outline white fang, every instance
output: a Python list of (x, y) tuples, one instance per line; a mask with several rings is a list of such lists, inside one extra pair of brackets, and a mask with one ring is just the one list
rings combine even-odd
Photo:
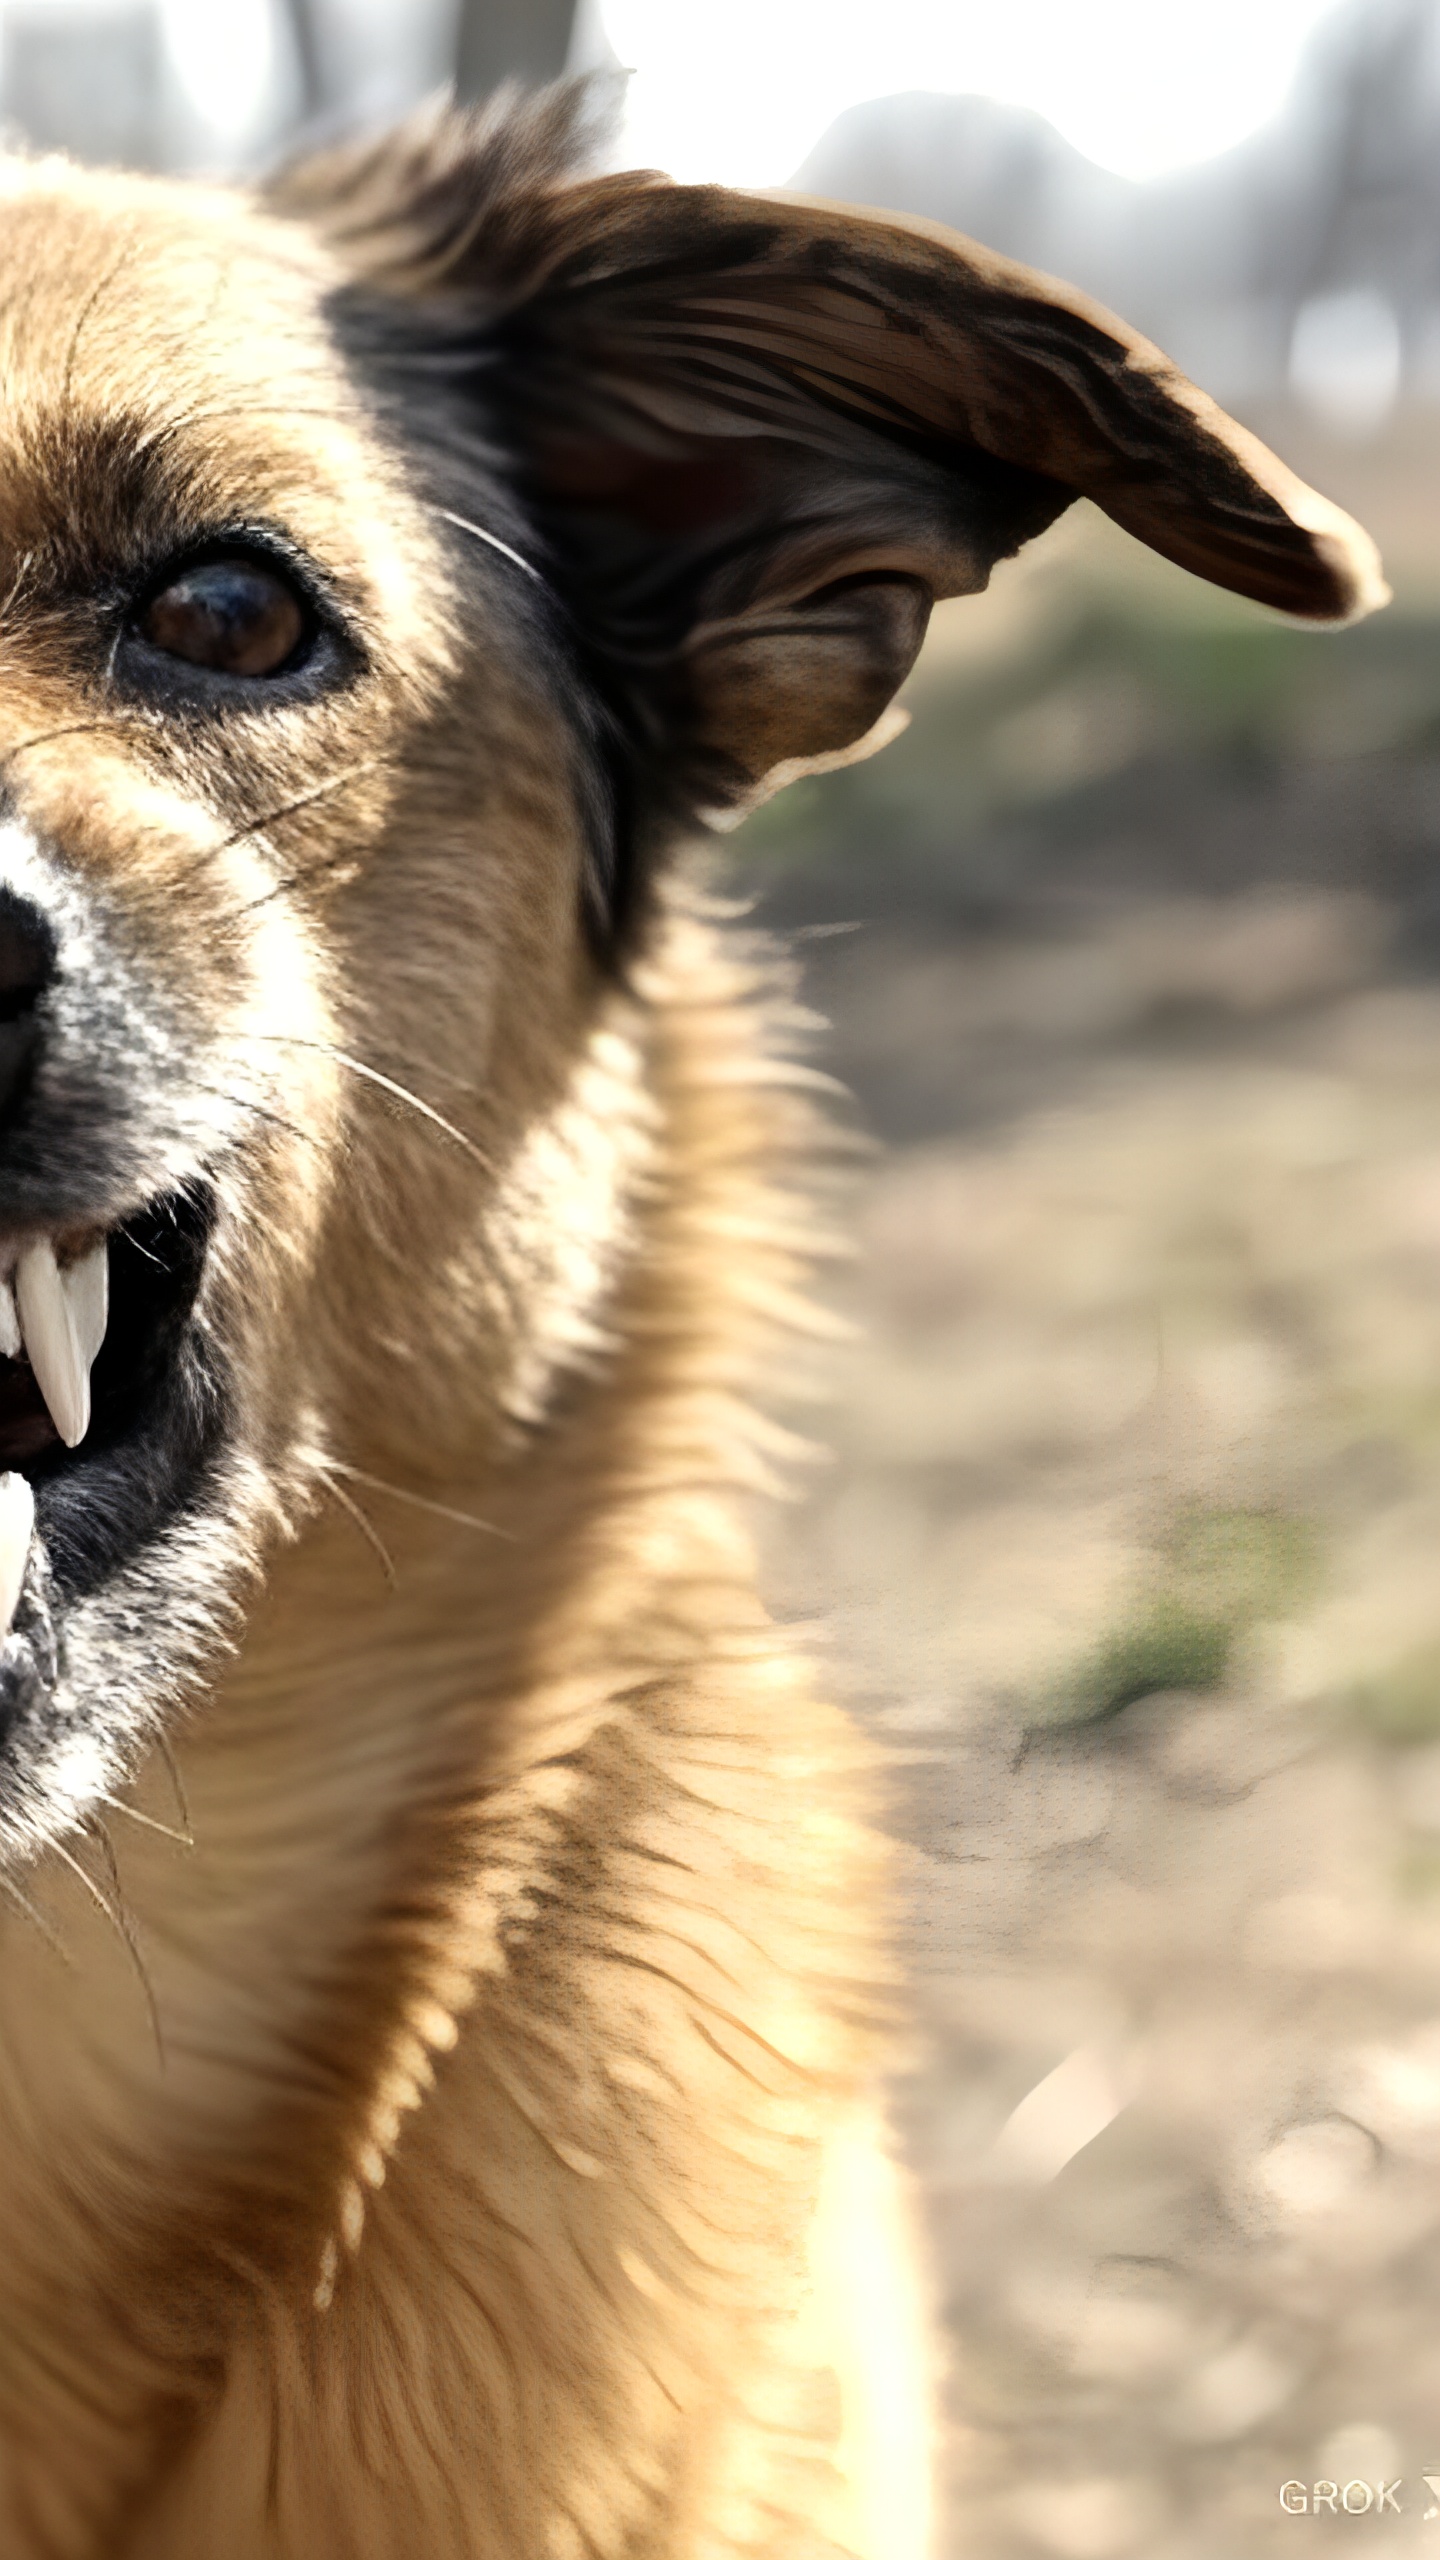
[(90, 1408), (88, 1363), (82, 1356), (69, 1299), (62, 1282), (51, 1241), (43, 1236), (25, 1247), (16, 1267), (15, 1288), (21, 1334), (37, 1383), (61, 1440), (69, 1447), (77, 1447), (88, 1429)]
[(91, 1250), (61, 1271), (61, 1282), (67, 1298), (80, 1355), (88, 1373), (104, 1341), (108, 1319), (108, 1242), (103, 1236)]
[(30, 1484), (17, 1472), (0, 1473), (0, 1637), (9, 1632), (17, 1608), (26, 1569), (34, 1521), (34, 1501)]

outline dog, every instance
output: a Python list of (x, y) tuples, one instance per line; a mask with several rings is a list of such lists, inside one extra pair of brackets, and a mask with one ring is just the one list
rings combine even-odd
[(587, 172), (587, 93), (564, 87), (321, 152), (254, 197), (16, 157), (0, 173), (5, 411), (0, 431), (0, 1890), (0, 2553), (17, 2560), (920, 2560), (927, 2465), (923, 2296), (875, 2103), (896, 2020), (872, 1760), (757, 1600), (747, 1508), (787, 1459), (771, 1400), (805, 1311), (814, 1102), (764, 950), (709, 904), (683, 847), (807, 766), (874, 743), (939, 596), (968, 592), (1082, 492), (1171, 560), (1296, 616), (1341, 621), (1384, 595), (1368, 540), (1108, 314), (938, 228), (806, 201)]

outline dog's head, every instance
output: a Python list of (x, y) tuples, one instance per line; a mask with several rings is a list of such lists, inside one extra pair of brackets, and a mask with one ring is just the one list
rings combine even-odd
[(798, 201), (569, 173), (577, 98), (557, 92), (508, 117), (431, 116), (380, 145), (302, 167), (266, 203), (17, 161), (0, 176), (0, 665), (0, 1622), (0, 1845), (20, 1854), (85, 1811), (231, 1620), (246, 1572), (341, 1460), (453, 1487), (499, 1431), (527, 1318), (523, 1233), (560, 1252), (587, 1203), (533, 1142), (562, 1109), (604, 995), (644, 937), (649, 885), (667, 845), (699, 816), (739, 809), (792, 766), (861, 741), (912, 665), (934, 597), (968, 591), (1082, 491), (1172, 559), (1297, 615), (1342, 620), (1380, 592), (1369, 544), (1137, 340), (1076, 296), (937, 231)]

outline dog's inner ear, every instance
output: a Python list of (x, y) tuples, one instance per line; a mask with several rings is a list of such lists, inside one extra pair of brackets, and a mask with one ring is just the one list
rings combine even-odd
[(992, 568), (1084, 492), (1149, 544), (1214, 581), (1309, 619), (1344, 619), (1384, 596), (1369, 540), (1123, 326), (1079, 296), (941, 230), (807, 202), (677, 186), (644, 175), (576, 181), (564, 176), (564, 93), (549, 93), (516, 122), (446, 117), (296, 173), (282, 202), (325, 228), (369, 293), (402, 311), (437, 413), (464, 388), (510, 462), (579, 629), (653, 785), (693, 807), (742, 806), (775, 768), (844, 750), (868, 733), (914, 661), (934, 598), (983, 588)]
[(897, 378), (878, 417), (867, 396), (865, 339), (893, 334), (883, 301), (800, 277), (738, 279), (725, 269), (718, 275), (643, 276), (516, 316), (499, 395), (506, 436), (581, 627), (621, 689), (630, 721), (654, 744), (681, 798), (713, 811), (747, 803), (776, 770), (835, 756), (870, 734), (917, 657), (935, 597), (984, 588), (993, 563), (1053, 520), (1074, 493), (978, 447), (940, 453)]

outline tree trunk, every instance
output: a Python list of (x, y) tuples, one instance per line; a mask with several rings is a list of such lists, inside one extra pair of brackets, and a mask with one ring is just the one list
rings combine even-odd
[(575, 15), (575, 0), (462, 0), (456, 58), (456, 92), (461, 99), (481, 98), (508, 76), (538, 83), (559, 77), (566, 67)]
[(323, 60), (312, 0), (284, 0), (292, 37), (301, 98), (298, 121), (303, 124), (320, 115), (331, 102), (327, 94)]

